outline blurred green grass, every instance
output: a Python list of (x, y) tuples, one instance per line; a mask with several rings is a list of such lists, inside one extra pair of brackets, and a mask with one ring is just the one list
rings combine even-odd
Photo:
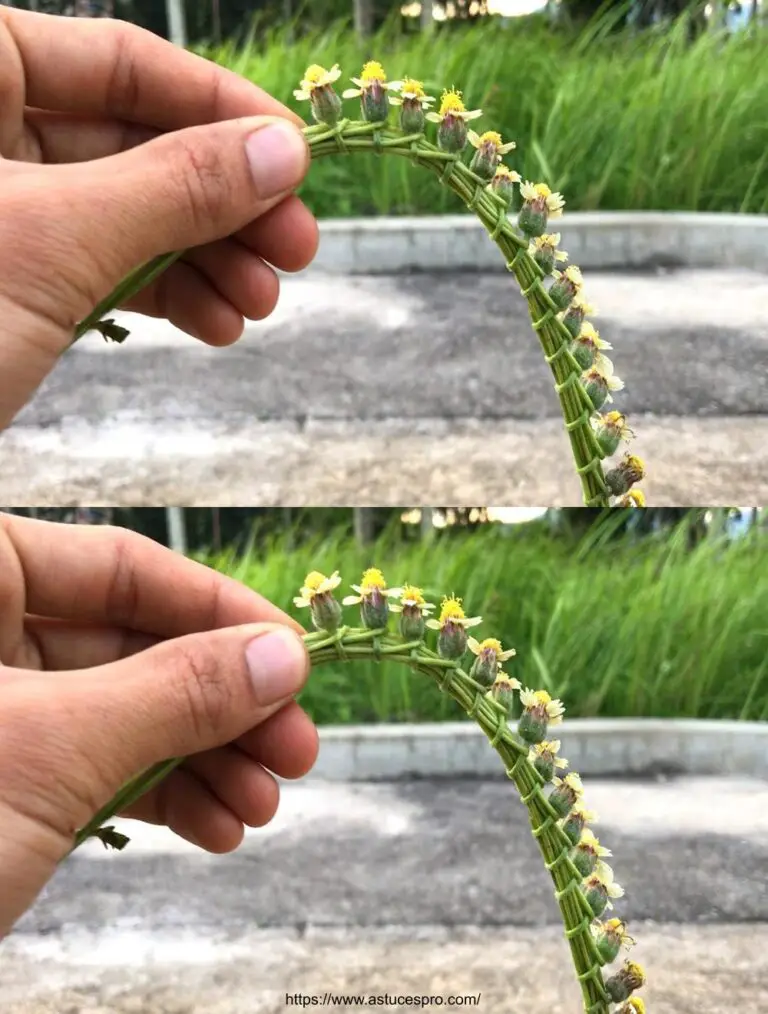
[[(497, 636), (518, 653), (506, 668), (525, 685), (544, 687), (565, 700), (569, 716), (640, 716), (768, 720), (768, 542), (763, 532), (729, 545), (714, 537), (690, 552), (684, 531), (638, 541), (626, 537), (606, 543), (591, 537), (578, 544), (533, 531), (490, 526), (474, 532), (437, 533), (424, 541), (405, 539), (397, 531), (386, 534), (368, 551), (361, 550), (343, 529), (301, 543), (293, 532), (265, 541), (253, 540), (245, 552), (203, 557), (206, 562), (253, 587), (308, 625), (308, 614), (296, 611), (291, 602), (308, 570), (340, 571), (344, 580), (340, 598), (368, 565), (381, 566), (390, 585), (415, 582), (434, 600), (450, 592), (463, 596), (468, 615), (483, 615), (477, 636)], [(402, 667), (372, 664), (319, 666), (300, 699), (315, 720), (322, 723), (456, 719), (460, 716), (452, 703)], [(357, 610), (347, 610), (348, 622), (358, 624)]]
[[(244, 44), (229, 43), (203, 52), (249, 78), (309, 118), (308, 106), (297, 104), (291, 94), (309, 63), (340, 64), (346, 77), (357, 75), (363, 60), (373, 56), (384, 63), (391, 80), (408, 74), (422, 79), (433, 95), (446, 85), (462, 88), (469, 108), (481, 107), (487, 115), (477, 123), (515, 140), (518, 147), (506, 160), (526, 178), (543, 179), (566, 196), (568, 209), (642, 209), (759, 212), (768, 211), (768, 65), (765, 42), (758, 33), (740, 32), (730, 38), (711, 32), (689, 44), (685, 22), (639, 34), (608, 34), (605, 19), (577, 35), (553, 31), (535, 16), (502, 26), (497, 19), (463, 28), (452, 26), (431, 36), (388, 25), (364, 49), (346, 25), (339, 22), (294, 38), (283, 28), (251, 35)], [(314, 164), (301, 194), (320, 217), (378, 214), (414, 214), (459, 211), (455, 198), (401, 159), (339, 155)], [(349, 115), (358, 116), (356, 101), (348, 103)]]

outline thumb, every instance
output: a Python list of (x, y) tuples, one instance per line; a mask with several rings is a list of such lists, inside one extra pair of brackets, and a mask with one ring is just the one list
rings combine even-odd
[(76, 699), (68, 696), (70, 712), (79, 714), (77, 752), (90, 760), (89, 769), (101, 772), (107, 796), (132, 775), (162, 760), (193, 754), (228, 743), (267, 719), (304, 686), (309, 670), (309, 658), (301, 637), (287, 626), (256, 624), (199, 633), (164, 642), (121, 661), (80, 673), (73, 689)]
[(100, 244), (97, 261), (103, 265), (106, 254), (113, 277), (104, 280), (111, 286), (137, 265), (164, 253), (178, 251), (229, 236), (266, 212), (300, 184), (309, 167), (309, 149), (301, 131), (288, 120), (272, 117), (251, 117), (198, 126), (163, 135), (120, 154), (72, 168), (66, 192), (71, 221), (79, 225), (85, 250)]

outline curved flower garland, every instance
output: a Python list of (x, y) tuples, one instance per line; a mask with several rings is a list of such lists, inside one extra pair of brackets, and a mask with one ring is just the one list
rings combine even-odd
[[(548, 739), (549, 730), (561, 724), (565, 708), (545, 690), (525, 688), (502, 668), (517, 654), (492, 635), (479, 641), (467, 632), (482, 623), (482, 617), (467, 617), (460, 597), (444, 596), (437, 617), (431, 615), (436, 608), (415, 585), (389, 587), (380, 569), (370, 567), (341, 603), (334, 594), (343, 581), (337, 571), (328, 577), (317, 570), (308, 574), (293, 605), (309, 609), (315, 631), (304, 638), (313, 665), (339, 660), (372, 659), (399, 662), (430, 678), (474, 718), (500, 756), (529, 813), (533, 833), (553, 880), (576, 973), (582, 990), (585, 1014), (646, 1014), (643, 1000), (634, 994), (645, 984), (644, 968), (629, 958), (606, 978), (602, 971), (635, 943), (623, 919), (604, 916), (624, 894), (604, 858), (612, 856), (591, 829), (598, 816), (585, 807), (583, 782), (560, 755), (560, 740)], [(74, 849), (89, 837), (98, 837), (106, 846), (122, 849), (129, 840), (104, 823), (136, 800), (184, 760), (174, 757), (133, 778), (76, 836)], [(343, 624), (343, 606), (358, 605), (362, 627), (351, 628)], [(436, 631), (436, 650), (427, 647), (428, 631)], [(397, 633), (389, 631), (390, 617), (396, 617)], [(461, 665), (469, 652), (471, 663), (466, 671)]]
[[(628, 451), (606, 471), (601, 464), (634, 435), (623, 413), (615, 410), (601, 411), (624, 386), (604, 352), (611, 348), (588, 318), (597, 312), (584, 298), (582, 275), (577, 265), (565, 265), (569, 255), (559, 248), (560, 233), (546, 231), (551, 221), (561, 218), (565, 199), (543, 182), (522, 181), (520, 175), (502, 161), (516, 146), (493, 129), (478, 133), (467, 125), (482, 116), (481, 109), (467, 110), (460, 90), (445, 89), (436, 110), (431, 108), (437, 100), (425, 92), (423, 83), (411, 78), (390, 82), (380, 62), (369, 61), (340, 97), (334, 87), (342, 73), (338, 64), (328, 70), (317, 64), (308, 67), (294, 97), (309, 102), (316, 125), (304, 129), (314, 158), (341, 152), (369, 151), (398, 155), (432, 171), (474, 211), (504, 255), (507, 268), (515, 275), (529, 308), (532, 324), (553, 374), (586, 504), (592, 506), (645, 507), (644, 494), (634, 487), (645, 477), (645, 462)], [(88, 330), (98, 330), (106, 340), (123, 342), (129, 333), (111, 319), (101, 319), (163, 272), (182, 252), (162, 256), (134, 271), (77, 326), (74, 341)], [(359, 98), (362, 119), (356, 122), (343, 118), (343, 99)], [(390, 107), (398, 108), (398, 130), (387, 127)], [(426, 139), (427, 123), (437, 124), (436, 145)], [(517, 187), (521, 201), (514, 228), (509, 217), (517, 199)], [(473, 151), (468, 165), (461, 160), (467, 146)]]

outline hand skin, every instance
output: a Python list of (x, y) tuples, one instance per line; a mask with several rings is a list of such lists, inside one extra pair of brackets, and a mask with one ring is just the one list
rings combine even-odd
[(307, 679), (309, 660), (297, 626), (285, 613), (239, 583), (133, 533), (104, 526), (69, 526), (0, 515), (0, 939), (30, 905), (71, 848), (74, 833), (102, 807), (128, 778), (155, 763), (179, 755), (189, 759), (123, 815), (170, 827), (173, 832), (211, 852), (222, 853), (238, 847), (245, 827), (268, 824), (276, 812), (280, 792), (273, 773), (289, 779), (304, 776), (315, 762), (319, 742), (314, 724), (292, 698)]
[(4, 323), (0, 348), (0, 429), (5, 428), (70, 345), (74, 328), (133, 268), (164, 252), (192, 250), (124, 308), (165, 319), (210, 345), (229, 345), (241, 336), (245, 320), (268, 317), (277, 303), (279, 284), (274, 268), (294, 272), (307, 266), (317, 252), (318, 232), (314, 218), (293, 193), (309, 166), (309, 150), (299, 129), (303, 122), (275, 99), (237, 75), (127, 23), (106, 19), (72, 19), (0, 7), (0, 251), (0, 318)]

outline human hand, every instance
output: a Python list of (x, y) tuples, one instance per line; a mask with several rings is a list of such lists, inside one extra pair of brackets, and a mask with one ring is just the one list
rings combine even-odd
[(166, 758), (187, 757), (186, 761), (124, 814), (169, 828), (211, 852), (229, 852), (241, 842), (245, 826), (263, 826), (275, 815), (280, 791), (273, 773), (286, 778), (299, 778), (313, 766), (319, 745), (314, 724), (292, 698), (306, 680), (309, 662), (296, 623), (265, 599), (236, 582), (133, 533), (102, 526), (69, 526), (0, 515), (0, 938), (31, 903), (72, 846), (74, 832), (85, 825), (130, 777)]
[(10, 422), (71, 342), (75, 326), (135, 267), (165, 252), (191, 250), (124, 308), (168, 319), (181, 329), (211, 345), (229, 345), (241, 335), (245, 318), (265, 318), (277, 303), (279, 283), (272, 266), (288, 271), (300, 270), (313, 259), (319, 238), (314, 217), (291, 192), (301, 181), (309, 165), (308, 148), (298, 128), (303, 122), (275, 99), (237, 75), (128, 24), (107, 19), (70, 19), (0, 7), (0, 249), (4, 253), (0, 280), (0, 378), (0, 429)]

